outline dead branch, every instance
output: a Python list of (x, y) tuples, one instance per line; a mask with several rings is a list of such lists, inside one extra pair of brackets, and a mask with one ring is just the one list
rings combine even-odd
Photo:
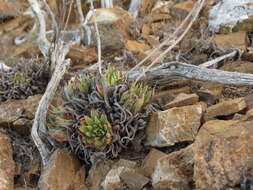
[(200, 65), (199, 66), (199, 67), (206, 68), (211, 68), (209, 67), (215, 68), (217, 67), (217, 63), (228, 58), (233, 58), (237, 55), (239, 50), (236, 50), (232, 51), (232, 52), (222, 56), (216, 58), (212, 60), (206, 62)]
[[(253, 74), (248, 74), (244, 73), (234, 72), (223, 71), (215, 69), (210, 69), (197, 66), (184, 63), (176, 62), (169, 62), (156, 67), (146, 72), (145, 76), (141, 76), (140, 80), (148, 83), (159, 84), (157, 85), (169, 83), (170, 79), (177, 77), (181, 77), (207, 82), (217, 83), (226, 85), (245, 86), (249, 85), (253, 85)], [(143, 71), (129, 71), (131, 72), (126, 72), (126, 76), (127, 80), (131, 81), (135, 81), (139, 77), (140, 77)]]
[(42, 53), (44, 56), (48, 55), (49, 50), (50, 48), (50, 44), (46, 37), (46, 24), (45, 19), (43, 13), (41, 9), (41, 7), (40, 3), (36, 0), (28, 0), (29, 5), (31, 6), (32, 10), (38, 21), (39, 25), (39, 31), (37, 41), (38, 39), (39, 48)]
[[(192, 15), (192, 19), (189, 22), (189, 23), (186, 27), (183, 33), (178, 37), (177, 33), (175, 33), (172, 35), (176, 38), (173, 39), (173, 37), (170, 46), (164, 51), (154, 60), (152, 62), (143, 72), (143, 74), (139, 76), (136, 80), (136, 82), (151, 68), (158, 62), (169, 52), (183, 39), (190, 29), (198, 17), (200, 12), (204, 6), (205, 0), (198, 0), (200, 1), (196, 2), (194, 7), (183, 22), (179, 27), (180, 28), (182, 27), (183, 29), (184, 24), (187, 23), (187, 19), (190, 19)], [(177, 31), (178, 30), (179, 32), (179, 29), (175, 30)], [(138, 66), (140, 64), (139, 62)]]
[(48, 143), (47, 136), (48, 136), (47, 132), (46, 121), (47, 112), (50, 104), (53, 98), (58, 86), (70, 63), (70, 60), (65, 60), (65, 57), (69, 50), (68, 44), (64, 46), (62, 42), (59, 42), (59, 43), (55, 49), (56, 52), (54, 53), (56, 62), (56, 66), (50, 81), (45, 92), (40, 101), (35, 116), (33, 124), (32, 129), (31, 135), (40, 153), (43, 165), (45, 165), (46, 164), (51, 153), (50, 147), (50, 143)]

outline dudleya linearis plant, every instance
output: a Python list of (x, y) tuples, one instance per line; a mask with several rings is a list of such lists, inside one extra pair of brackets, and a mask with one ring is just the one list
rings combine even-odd
[(93, 110), (91, 111), (91, 115), (90, 117), (86, 116), (84, 116), (83, 120), (80, 121), (79, 130), (81, 131), (83, 143), (88, 146), (100, 149), (102, 149), (112, 142), (112, 129), (111, 125), (107, 119), (106, 115), (104, 114), (99, 114), (97, 111)]
[[(121, 151), (131, 146), (141, 146), (141, 140), (144, 138), (143, 131), (147, 124), (146, 120), (148, 116), (149, 111), (147, 111), (146, 106), (152, 98), (153, 90), (144, 84), (130, 84), (125, 81), (124, 74), (114, 68), (108, 68), (105, 72), (103, 77), (95, 75), (78, 75), (71, 79), (63, 89), (60, 104), (57, 110), (54, 108), (48, 115), (49, 131), (56, 140), (62, 142), (67, 140), (72, 150), (77, 153), (78, 157), (84, 160), (88, 164), (96, 153), (102, 153), (107, 158), (116, 158)], [(140, 143), (136, 145), (136, 137)]]

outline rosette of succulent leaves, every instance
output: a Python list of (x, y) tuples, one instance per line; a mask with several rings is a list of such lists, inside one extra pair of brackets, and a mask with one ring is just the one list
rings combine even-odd
[(24, 60), (20, 60), (19, 64), (16, 65), (9, 70), (8, 71), (4, 71), (0, 70), (0, 102), (3, 102), (9, 99), (25, 99), (32, 95), (45, 93), (44, 92), (46, 88), (50, 77), (49, 68), (49, 64), (42, 60), (36, 59), (38, 58), (32, 58), (34, 59)]
[(92, 163), (96, 160), (98, 156), (108, 159), (117, 157), (122, 150), (129, 148), (139, 148), (144, 137), (144, 130), (146, 126), (149, 113), (148, 105), (153, 95), (154, 90), (143, 84), (130, 84), (126, 82), (123, 73), (120, 72), (113, 68), (108, 68), (105, 73), (102, 81), (100, 76), (82, 75), (78, 75), (70, 80), (60, 93), (60, 100), (55, 106), (51, 105), (47, 120), (48, 131), (51, 136), (61, 144), (69, 146), (77, 155), (81, 159), (88, 163)]

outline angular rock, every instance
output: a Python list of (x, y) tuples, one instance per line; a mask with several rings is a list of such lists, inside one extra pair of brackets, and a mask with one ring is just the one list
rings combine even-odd
[(253, 66), (252, 62), (240, 61), (235, 61), (231, 62), (225, 63), (225, 65), (219, 68), (221, 70), (235, 72), (249, 73), (253, 73)]
[(136, 165), (136, 163), (135, 162), (121, 159), (116, 163), (114, 164), (112, 168), (107, 174), (105, 177), (104, 182), (103, 180), (102, 184), (101, 184), (104, 190), (114, 190), (121, 189), (123, 188), (123, 184), (120, 177), (122, 173), (123, 172), (127, 169), (128, 171), (130, 168), (134, 168)]
[(200, 120), (202, 116), (205, 109), (206, 104), (199, 103), (195, 105), (172, 108), (165, 111), (158, 112), (153, 114), (150, 121), (146, 131), (146, 138), (145, 145), (157, 147), (162, 147), (171, 146), (179, 142), (190, 141), (194, 141), (195, 137), (200, 126)]
[(245, 32), (236, 32), (234, 33), (230, 33), (225, 35), (223, 34), (219, 34), (215, 35), (213, 39), (214, 39), (215, 42), (219, 47), (227, 49), (232, 48), (237, 48), (244, 49), (245, 47)]
[(195, 4), (195, 2), (191, 0), (189, 0), (179, 3), (175, 4), (171, 9), (171, 15), (179, 19), (182, 19), (186, 17), (193, 8)]
[(190, 190), (190, 184), (193, 180), (193, 147), (192, 145), (188, 146), (188, 147), (172, 153), (159, 159), (155, 167), (155, 169), (152, 176), (152, 184), (155, 189), (164, 190), (170, 189), (171, 190), (180, 190), (178, 189)]
[(127, 50), (132, 52), (135, 53), (142, 52), (150, 49), (150, 48), (147, 44), (132, 40), (127, 40), (125, 45)]
[(51, 157), (49, 162), (42, 172), (41, 177), (39, 183), (39, 188), (42, 190), (62, 190), (79, 189), (77, 190), (85, 189), (85, 169), (81, 166), (79, 162), (76, 158), (72, 153), (70, 153), (68, 149), (59, 149), (55, 151)]
[(102, 162), (95, 164), (94, 163), (89, 171), (89, 174), (86, 181), (87, 181), (87, 188), (90, 190), (100, 190), (102, 186), (102, 182), (103, 182), (107, 174), (111, 169), (114, 163), (113, 161), (110, 160)]
[(97, 60), (97, 56), (96, 49), (94, 48), (89, 47), (85, 46), (78, 45), (74, 45), (72, 46), (71, 46), (69, 51), (67, 55), (67, 57), (72, 59), (72, 61), (79, 62), (77, 61), (82, 61), (82, 63), (89, 64), (90, 64), (96, 61)]
[(155, 95), (153, 99), (153, 102), (157, 103), (161, 106), (168, 104), (168, 102), (172, 101), (179, 93), (186, 93), (186, 94), (190, 93), (190, 89), (187, 85), (187, 87), (183, 87), (178, 89), (167, 90), (165, 91), (159, 92), (156, 94)]
[(99, 8), (101, 9), (96, 9), (96, 10), (92, 16), (88, 18), (87, 26), (85, 28), (84, 42), (86, 45), (97, 46), (97, 40), (96, 33), (94, 25), (95, 21), (97, 23), (100, 35), (101, 43), (101, 48), (104, 50), (117, 50), (125, 46), (124, 41), (128, 40), (130, 37), (129, 33), (130, 34), (134, 25), (134, 21), (127, 11), (124, 10), (119, 8)]
[(27, 99), (23, 100), (9, 100), (0, 104), (0, 125), (12, 124), (15, 121), (21, 117), (21, 116), (26, 118), (33, 119), (37, 106), (41, 98), (41, 95), (34, 95), (36, 96), (32, 96)]
[(2, 18), (3, 19), (10, 17), (13, 17), (18, 15), (17, 8), (15, 4), (15, 2), (6, 1), (4, 0), (0, 0), (0, 22)]
[(252, 18), (253, 20), (253, 5), (251, 0), (236, 1), (230, 0), (221, 0), (210, 10), (209, 15), (209, 26), (211, 31), (222, 33), (228, 33), (232, 31), (252, 31), (253, 29)]
[(0, 189), (3, 190), (13, 190), (14, 186), (14, 182), (15, 164), (13, 158), (13, 152), (11, 143), (10, 139), (5, 133), (1, 132), (0, 133)]
[(121, 178), (126, 185), (132, 190), (141, 190), (143, 187), (144, 186), (149, 182), (149, 179), (146, 177), (138, 173), (136, 170), (132, 169), (124, 169), (122, 173), (120, 175)]
[(219, 120), (213, 120), (205, 123), (201, 128), (194, 144), (194, 178), (197, 188), (205, 190), (210, 189), (216, 190), (223, 189), (228, 187), (232, 188), (237, 185), (243, 183), (244, 178), (253, 181), (253, 148), (252, 144), (253, 136), (252, 137), (253, 129), (253, 121), (241, 121), (229, 120), (225, 121)]
[(248, 110), (244, 119), (247, 120), (252, 120), (253, 118), (253, 109), (249, 109), (251, 110)]
[(167, 154), (164, 153), (156, 149), (151, 149), (151, 150), (147, 156), (145, 158), (142, 164), (141, 170), (142, 170), (143, 175), (148, 176), (146, 177), (151, 177), (152, 173), (153, 174), (156, 164), (157, 166), (157, 161), (161, 158), (167, 155)]
[(198, 95), (194, 94), (190, 94), (180, 93), (174, 100), (162, 107), (165, 109), (167, 109), (175, 107), (179, 107), (183, 106), (192, 105), (198, 102), (199, 100), (199, 99)]
[(206, 112), (204, 116), (204, 119), (207, 121), (213, 119), (218, 116), (227, 116), (238, 112), (246, 108), (247, 106), (246, 102), (244, 98), (236, 98), (236, 99), (224, 101), (220, 103), (214, 105), (207, 108)]
[(139, 13), (140, 11), (140, 16), (144, 17), (146, 15), (151, 12), (152, 8), (155, 4), (157, 0), (141, 0), (140, 3), (140, 9)]

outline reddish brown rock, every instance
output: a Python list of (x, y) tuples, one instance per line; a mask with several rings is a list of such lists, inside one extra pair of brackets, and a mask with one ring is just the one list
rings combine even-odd
[(253, 121), (238, 121), (230, 120), (226, 121), (218, 120), (213, 120), (204, 124), (201, 128), (194, 144), (194, 178), (197, 188), (204, 190), (219, 190), (228, 187), (232, 188), (237, 185), (242, 183), (245, 178), (251, 181), (253, 174), (253, 148), (252, 144), (253, 136)]
[(167, 155), (167, 154), (164, 153), (156, 149), (151, 149), (151, 150), (147, 156), (145, 158), (142, 164), (142, 165), (141, 169), (143, 174), (148, 177), (151, 177), (152, 173), (153, 174), (155, 166), (157, 165), (157, 161), (161, 158)]
[(155, 4), (157, 0), (141, 0), (140, 3), (140, 15), (143, 17), (149, 13), (151, 12), (152, 8)]
[(121, 159), (113, 165), (111, 170), (109, 171), (105, 177), (104, 181), (101, 184), (104, 190), (114, 190), (121, 189), (123, 188), (123, 184), (120, 177), (121, 177), (121, 174), (127, 170), (131, 169), (129, 168), (133, 168), (136, 166), (136, 162)]
[(149, 179), (136, 171), (137, 170), (131, 169), (125, 169), (120, 175), (121, 178), (124, 183), (132, 190), (141, 190), (145, 184), (146, 185), (149, 181)]
[(224, 34), (218, 34), (214, 36), (214, 40), (216, 44), (220, 47), (227, 49), (232, 48), (237, 48), (244, 49), (245, 47), (245, 32), (234, 32), (236, 33)]
[(183, 106), (192, 105), (198, 102), (199, 100), (199, 99), (198, 95), (194, 94), (190, 94), (180, 93), (174, 100), (167, 104), (162, 107), (165, 109), (167, 109), (175, 107), (179, 107)]
[(67, 57), (72, 59), (72, 61), (81, 61), (86, 64), (90, 64), (96, 61), (97, 59), (97, 55), (96, 50), (97, 49), (86, 46), (76, 45), (72, 45), (74, 46), (71, 46), (69, 51), (67, 55)]
[(14, 178), (15, 168), (15, 164), (13, 160), (13, 152), (11, 142), (9, 137), (5, 134), (1, 132), (0, 133), (0, 189), (3, 190), (13, 190), (14, 186)]
[(41, 177), (39, 183), (39, 188), (42, 190), (68, 190), (72, 189), (79, 190), (85, 189), (85, 169), (81, 166), (79, 162), (76, 158), (72, 153), (70, 153), (68, 149), (57, 149), (53, 154), (49, 162), (42, 172)]
[(145, 144), (149, 146), (160, 147), (164, 147), (173, 145), (176, 143), (186, 141), (194, 141), (195, 137), (200, 126), (200, 120), (205, 109), (205, 105), (200, 103), (195, 105), (172, 108), (165, 111), (158, 112), (153, 114), (150, 121), (146, 131), (146, 139)]
[(88, 20), (87, 25), (85, 30), (84, 41), (86, 45), (97, 46), (97, 40), (96, 31), (94, 25), (96, 20), (96, 22), (99, 30), (101, 42), (101, 48), (106, 51), (111, 50), (117, 50), (124, 47), (125, 43), (124, 42), (129, 39), (135, 25), (134, 23), (134, 19), (132, 18), (128, 12), (120, 8), (98, 8), (94, 13)]
[[(87, 188), (90, 190), (100, 190), (103, 185), (103, 181), (104, 181), (106, 176), (113, 166), (114, 162), (110, 160), (102, 162), (101, 162), (97, 164), (93, 164), (90, 170), (89, 169), (89, 174), (87, 178)], [(118, 179), (114, 180), (117, 182)]]
[(190, 184), (193, 180), (193, 147), (192, 145), (185, 148), (183, 149), (172, 153), (159, 159), (155, 167), (155, 169), (152, 176), (152, 184), (155, 189), (164, 190), (169, 190), (167, 189), (176, 190), (182, 189), (186, 190), (190, 190)]
[(246, 108), (247, 106), (246, 102), (244, 98), (238, 98), (236, 99), (224, 101), (220, 103), (214, 105), (207, 108), (206, 112), (204, 117), (206, 121), (213, 119), (218, 116), (227, 116), (238, 112)]
[(195, 2), (191, 0), (189, 0), (179, 3), (175, 4), (171, 9), (171, 15), (174, 16), (179, 19), (182, 19), (187, 16), (192, 9), (193, 9)]
[(147, 50), (151, 48), (146, 44), (141, 42), (140, 42), (132, 40), (127, 40), (125, 45), (127, 50), (132, 52), (135, 53), (142, 52)]
[(41, 97), (41, 95), (37, 95), (33, 96), (28, 98), (29, 99), (21, 100), (9, 100), (0, 104), (0, 125), (6, 124), (10, 124), (15, 121), (22, 116), (31, 119), (33, 119), (36, 109)]
[(240, 61), (235, 61), (231, 62), (225, 63), (225, 65), (219, 68), (222, 70), (234, 72), (250, 73), (253, 73), (253, 66), (252, 62)]

